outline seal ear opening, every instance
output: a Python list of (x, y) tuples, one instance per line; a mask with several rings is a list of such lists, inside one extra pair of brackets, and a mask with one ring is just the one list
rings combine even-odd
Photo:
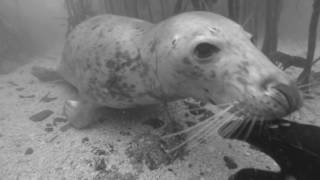
[(195, 56), (201, 59), (207, 58), (220, 51), (220, 47), (219, 49), (218, 47), (214, 45), (209, 43), (204, 42), (199, 44), (195, 47), (194, 52)]

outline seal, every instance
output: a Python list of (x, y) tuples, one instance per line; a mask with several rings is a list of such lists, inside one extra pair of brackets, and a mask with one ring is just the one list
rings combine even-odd
[(96, 109), (102, 106), (124, 109), (171, 101), (189, 97), (214, 104), (236, 103), (235, 107), (242, 110), (237, 112), (266, 120), (276, 117), (283, 117), (299, 109), (302, 105), (302, 98), (296, 85), (284, 72), (279, 69), (250, 41), (251, 37), (240, 25), (220, 15), (208, 12), (195, 11), (180, 14), (154, 24), (138, 19), (113, 15), (100, 15), (87, 20), (76, 27), (68, 36), (63, 50), (62, 59), (57, 71), (62, 77), (76, 87), (79, 93), (79, 99), (67, 102), (66, 110), (69, 121), (76, 127), (81, 128), (87, 126), (91, 121)]

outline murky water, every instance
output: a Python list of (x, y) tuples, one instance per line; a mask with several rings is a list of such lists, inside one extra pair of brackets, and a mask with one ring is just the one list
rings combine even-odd
[[(236, 179), (306, 179), (311, 180), (319, 179), (320, 158), (320, 123), (318, 110), (320, 107), (319, 92), (320, 29), (319, 25), (320, 3), (316, 0), (125, 0), (1, 0), (0, 5), (0, 179), (164, 179), (187, 179), (191, 180), (210, 179), (227, 179), (232, 176)], [(231, 120), (229, 127), (238, 127), (235, 133), (223, 138), (216, 132), (209, 132), (210, 128), (202, 128), (201, 123), (209, 127), (218, 125), (206, 124), (206, 120), (219, 111), (215, 109), (210, 114), (201, 103), (181, 99), (166, 106), (128, 110), (100, 110), (92, 115), (100, 117), (90, 126), (80, 130), (72, 127), (66, 117), (68, 110), (65, 103), (68, 100), (77, 100), (78, 96), (76, 88), (63, 81), (55, 70), (61, 59), (66, 40), (78, 24), (100, 14), (111, 14), (137, 18), (155, 24), (181, 13), (195, 10), (212, 12), (226, 17), (241, 25), (250, 35), (252, 43), (297, 84), (303, 97), (303, 105), (301, 109), (287, 117), (275, 118), (266, 124), (246, 122), (240, 127)], [(167, 132), (180, 131), (179, 141), (169, 143), (178, 144), (185, 140), (187, 145), (184, 149), (173, 154), (166, 147), (163, 137), (171, 137)], [(136, 43), (140, 47), (148, 37), (144, 37), (138, 40), (134, 37), (122, 41), (127, 35), (128, 29), (118, 29), (113, 38), (125, 43)], [(197, 55), (210, 56), (213, 51), (208, 51), (212, 46), (192, 52)], [(120, 79), (114, 78), (109, 88), (122, 94), (123, 88), (115, 87)], [(152, 98), (164, 102), (173, 96), (156, 96), (159, 91), (153, 91)], [(184, 91), (175, 92), (173, 99), (193, 88), (182, 82), (181, 87), (186, 87)], [(169, 129), (163, 125), (175, 119), (182, 124)], [(154, 33), (163, 37), (168, 34), (163, 33), (175, 25), (171, 23), (165, 30)], [(185, 32), (191, 31), (201, 23), (195, 21), (193, 26), (186, 27)], [(129, 152), (136, 159), (131, 159), (127, 152), (128, 146), (140, 152)], [(95, 42), (106, 48), (112, 41), (104, 43), (98, 38)], [(149, 31), (153, 25), (147, 23), (139, 30)], [(74, 50), (65, 52), (63, 56), (73, 56), (77, 48), (73, 46)], [(189, 78), (198, 73), (192, 70), (184, 72)], [(135, 81), (136, 76), (132, 74), (130, 82), (138, 86), (140, 81)], [(202, 97), (203, 92), (196, 91), (195, 95), (190, 93), (193, 98)], [(86, 41), (80, 42), (80, 49), (90, 43)], [(133, 51), (127, 51), (121, 57), (133, 55)], [(166, 79), (172, 75), (163, 73), (160, 78)], [(186, 49), (193, 41), (189, 40), (182, 49)], [(113, 51), (100, 51), (111, 56)], [(179, 32), (172, 31), (175, 36), (178, 40)], [(90, 32), (83, 40), (90, 39)], [(215, 98), (209, 98), (209, 102), (213, 103)], [(293, 98), (286, 97), (290, 104)], [(250, 75), (260, 74), (259, 70)], [(79, 65), (71, 62), (70, 66)], [(152, 126), (155, 121), (159, 126)], [(193, 19), (182, 19), (187, 22)], [(171, 68), (173, 63), (165, 67)], [(160, 56), (165, 56), (162, 50)], [(120, 46), (121, 53), (124, 46)], [(149, 98), (142, 101), (149, 102)]]

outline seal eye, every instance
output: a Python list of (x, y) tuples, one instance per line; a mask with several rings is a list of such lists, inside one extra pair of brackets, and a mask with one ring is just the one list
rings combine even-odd
[(214, 45), (213, 45), (209, 43), (202, 43), (198, 44), (195, 48), (194, 53), (197, 57), (202, 59), (203, 58), (207, 58), (211, 56), (215, 53), (217, 53), (221, 50), (219, 48)]

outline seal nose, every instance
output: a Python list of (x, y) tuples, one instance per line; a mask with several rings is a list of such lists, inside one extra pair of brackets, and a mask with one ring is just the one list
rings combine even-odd
[(282, 83), (278, 81), (274, 78), (267, 78), (269, 79), (265, 79), (261, 85), (262, 88), (266, 90), (275, 89), (285, 97), (288, 103), (288, 112), (290, 113), (299, 109), (302, 105), (302, 98), (299, 92), (299, 89), (295, 83), (291, 81), (288, 83)]

